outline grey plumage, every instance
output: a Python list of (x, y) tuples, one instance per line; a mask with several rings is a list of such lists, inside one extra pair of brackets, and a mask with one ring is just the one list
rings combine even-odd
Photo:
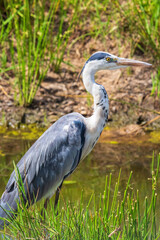
[(99, 60), (107, 58), (105, 57), (110, 57), (111, 55), (110, 54), (105, 52), (100, 51), (98, 52), (97, 52), (93, 54), (92, 55), (86, 62), (87, 63), (90, 61)]
[[(83, 117), (77, 113), (72, 113), (62, 117), (47, 130), (31, 147), (21, 159), (17, 165), (23, 182), (26, 195), (28, 199), (23, 199), (26, 201), (31, 199), (32, 203), (36, 198), (37, 201), (44, 197), (51, 197), (55, 191), (61, 184), (64, 179), (74, 171), (78, 164), (80, 160), (83, 146), (85, 141), (85, 131), (86, 129), (83, 121)], [(0, 216), (3, 217), (7, 217), (7, 216), (3, 209), (9, 210), (12, 209), (16, 212), (17, 206), (16, 201), (19, 199), (17, 186), (16, 181), (16, 176), (15, 171), (13, 171), (6, 187), (6, 189), (1, 198), (0, 203)], [(0, 220), (0, 225), (3, 226), (3, 220)]]

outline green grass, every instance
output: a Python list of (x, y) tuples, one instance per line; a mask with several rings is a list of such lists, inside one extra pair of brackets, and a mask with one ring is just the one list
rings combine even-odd
[[(106, 177), (106, 182), (104, 192), (99, 198), (99, 204), (96, 204), (96, 200), (94, 195), (92, 195), (87, 205), (83, 205), (83, 194), (81, 197), (80, 202), (74, 204), (69, 202), (62, 200), (58, 207), (58, 215), (54, 212), (53, 204), (50, 204), (49, 208), (45, 211), (46, 217), (45, 219), (40, 215), (42, 204), (36, 204), (28, 210), (21, 200), (18, 209), (18, 215), (9, 226), (3, 232), (6, 240), (8, 235), (16, 239), (67, 239), (78, 239), (76, 240), (85, 239), (87, 240), (92, 239), (131, 239), (147, 239), (159, 239), (160, 235), (159, 220), (157, 220), (157, 208), (156, 203), (159, 198), (159, 191), (158, 187), (159, 175), (159, 168), (160, 156), (152, 160), (152, 179), (151, 177), (152, 185), (152, 192), (151, 196), (147, 196), (143, 199), (139, 199), (139, 191), (132, 188), (132, 175), (135, 174), (131, 172), (128, 180), (125, 184), (125, 188), (123, 191), (120, 187), (121, 177), (121, 171), (113, 190), (112, 181), (112, 174)], [(23, 192), (23, 186), (18, 179), (20, 192)]]
[[(27, 106), (31, 104), (35, 95), (49, 68), (52, 66), (57, 73), (60, 67), (71, 31), (74, 20), (74, 13), (72, 17), (72, 21), (67, 26), (65, 20), (67, 9), (65, 9), (64, 2), (57, 0), (44, 1), (35, 0), (31, 1), (27, 0), (23, 1), (19, 0), (19, 1), (12, 0), (7, 2), (6, 9), (7, 19), (5, 20), (1, 17), (1, 31), (2, 47), (3, 51), (1, 57), (1, 72), (4, 72), (4, 68), (6, 64), (6, 57), (5, 48), (3, 48), (4, 42), (8, 41), (9, 45), (10, 53), (12, 59), (11, 64), (15, 78), (14, 83), (16, 89), (15, 94), (15, 100), (21, 105)], [(59, 21), (55, 26), (55, 23), (58, 19)], [(59, 20), (57, 17), (57, 12), (58, 14)], [(65, 30), (63, 29), (65, 24)]]
[[(27, 105), (31, 103), (39, 86), (41, 82), (44, 78), (49, 67), (45, 65), (47, 60), (45, 55), (48, 44), (48, 38), (47, 38), (50, 26), (53, 19), (54, 13), (56, 9), (57, 0), (54, 5), (52, 1), (49, 11), (45, 17), (44, 3), (39, 8), (37, 0), (33, 1), (34, 9), (32, 13), (30, 1), (26, 0), (24, 4), (20, 1), (16, 4), (12, 0), (9, 5), (10, 9), (12, 15), (14, 11), (17, 11), (17, 15), (16, 13), (13, 20), (13, 27), (15, 31), (12, 35), (10, 42), (10, 47), (12, 59), (12, 63), (14, 67), (15, 76), (16, 78), (15, 83), (18, 88), (19, 92), (18, 96), (18, 102), (22, 105)], [(16, 41), (16, 49), (15, 51), (14, 41)]]
[(160, 67), (158, 67), (157, 72), (154, 77), (153, 75), (152, 78), (152, 90), (151, 94), (154, 95), (158, 95), (156, 96), (160, 97)]
[[(153, 63), (156, 70), (155, 76), (152, 76), (152, 84), (153, 86), (152, 91), (152, 95), (160, 96), (160, 78), (159, 74), (160, 52), (160, 7), (159, 0), (152, 1), (146, 0), (140, 0), (124, 1), (122, 5), (119, 0), (113, 0), (112, 3), (113, 14), (116, 20), (116, 24), (113, 21), (113, 27), (116, 25), (116, 33), (112, 32), (114, 38), (116, 35), (123, 45), (123, 41), (130, 45), (131, 49), (131, 57), (135, 53), (141, 54), (151, 59)], [(120, 46), (121, 49), (121, 43)]]
[[(71, 0), (67, 1), (61, 0), (52, 0), (48, 1), (44, 0), (24, 0), (16, 0), (7, 1), (2, 1), (3, 5), (0, 15), (0, 70), (1, 76), (8, 77), (12, 75), (14, 82), (13, 90), (15, 94), (15, 101), (22, 105), (30, 105), (41, 83), (47, 74), (48, 70), (51, 68), (56, 72), (60, 72), (61, 64), (64, 60), (65, 53), (69, 53), (75, 43), (79, 41), (85, 42), (87, 38), (92, 38), (99, 39), (105, 43), (107, 49), (106, 36), (110, 36), (110, 39), (119, 45), (119, 51), (121, 52), (122, 47), (125, 43), (131, 50), (130, 54), (131, 56), (135, 53), (140, 53), (151, 59), (157, 69), (157, 74), (152, 78), (153, 84), (152, 94), (160, 95), (159, 88), (160, 79), (158, 67), (160, 60), (160, 9), (159, 0), (152, 1), (146, 0), (118, 1), (105, 0), (101, 1), (97, 0)], [(83, 55), (88, 54), (88, 50), (84, 46)]]
[(143, 52), (152, 54), (154, 58), (159, 60), (160, 48), (160, 36), (159, 32), (160, 24), (160, 20), (159, 16), (160, 12), (160, 6), (158, 0), (153, 1), (143, 0), (139, 0), (127, 1), (122, 4), (119, 0), (114, 0), (111, 7), (115, 8), (114, 13), (116, 16), (117, 22), (117, 26), (118, 26), (116, 30), (122, 35), (122, 39), (127, 38), (128, 41), (131, 41), (132, 48), (132, 54), (138, 48)]
[[(20, 0), (18, 4), (13, 1), (9, 3), (11, 15), (12, 15), (16, 7), (17, 11), (13, 19), (13, 27), (14, 31), (12, 35), (11, 39), (9, 39), (10, 44), (10, 48), (12, 59), (12, 64), (14, 67), (14, 71), (16, 79), (15, 84), (18, 88), (18, 95), (16, 98), (21, 105), (27, 105), (31, 104), (39, 86), (46, 75), (49, 68), (54, 65), (55, 71), (58, 71), (61, 63), (63, 59), (64, 52), (66, 47), (67, 41), (70, 35), (70, 30), (72, 23), (66, 29), (62, 37), (62, 29), (66, 12), (63, 8), (64, 7), (59, 0), (54, 1), (52, 0), (49, 3), (49, 9), (47, 10), (46, 4), (48, 1), (43, 1), (35, 0), (33, 1), (25, 0), (24, 3)], [(60, 21), (57, 33), (55, 30), (55, 25), (56, 15), (58, 11), (60, 15)], [(16, 41), (16, 51), (15, 46), (14, 41)]]

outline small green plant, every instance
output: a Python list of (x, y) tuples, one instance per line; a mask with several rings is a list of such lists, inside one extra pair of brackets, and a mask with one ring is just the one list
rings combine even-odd
[(152, 90), (151, 94), (154, 95), (156, 94), (159, 98), (160, 96), (160, 68), (158, 68), (156, 75), (153, 77), (152, 75)]

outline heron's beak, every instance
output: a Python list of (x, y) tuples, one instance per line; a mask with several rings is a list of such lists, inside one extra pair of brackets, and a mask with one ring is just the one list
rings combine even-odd
[(120, 66), (120, 65), (123, 66), (135, 66), (146, 67), (150, 67), (153, 65), (145, 62), (129, 59), (125, 58), (118, 58), (117, 61), (117, 65)]

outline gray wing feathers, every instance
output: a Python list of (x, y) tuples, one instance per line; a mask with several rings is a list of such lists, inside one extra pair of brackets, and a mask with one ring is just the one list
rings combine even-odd
[[(62, 180), (72, 173), (77, 166), (80, 160), (83, 146), (85, 141), (85, 125), (83, 121), (83, 117), (79, 114), (73, 113), (74, 114), (69, 114), (61, 118), (46, 131), (32, 146), (21, 159), (17, 165), (24, 184), (25, 189), (27, 195), (27, 188), (26, 183), (27, 183), (29, 190), (30, 197), (33, 199), (33, 197), (37, 196), (37, 200), (41, 199), (55, 185), (61, 184)], [(9, 199), (15, 200), (15, 195), (17, 199), (17, 188), (15, 180), (15, 171), (13, 171), (6, 187), (4, 194), (2, 195), (1, 202), (8, 202), (7, 198), (15, 191), (14, 195)]]

